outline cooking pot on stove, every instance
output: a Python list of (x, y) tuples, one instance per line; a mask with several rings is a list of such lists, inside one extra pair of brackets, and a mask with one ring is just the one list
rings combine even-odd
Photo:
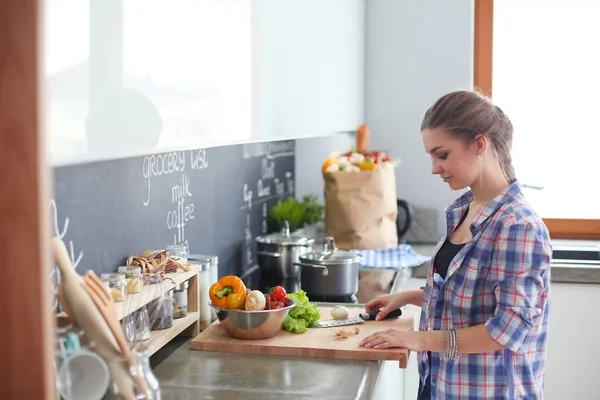
[(296, 265), (301, 268), (301, 288), (306, 292), (309, 297), (349, 297), (354, 295), (358, 292), (359, 270), (359, 262), (362, 256), (358, 254), (346, 251), (338, 250), (333, 237), (327, 237), (324, 242), (323, 249), (318, 251), (309, 252), (300, 256), (299, 261)]
[(311, 251), (314, 240), (305, 236), (290, 233), (289, 225), (288, 221), (284, 221), (281, 232), (258, 237), (255, 239), (257, 246), (257, 258), (259, 267), (262, 273), (270, 278), (286, 278), (296, 276), (299, 268), (293, 264), (298, 262), (301, 255)]

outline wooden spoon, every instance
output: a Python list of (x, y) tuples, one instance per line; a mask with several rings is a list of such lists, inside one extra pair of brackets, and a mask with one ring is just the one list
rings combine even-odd
[(123, 363), (112, 361), (121, 359), (122, 355), (114, 336), (105, 320), (92, 299), (82, 286), (84, 279), (74, 269), (69, 258), (65, 243), (58, 237), (54, 237), (52, 241), (53, 259), (61, 271), (60, 294), (60, 301), (66, 306), (65, 311), (76, 321), (78, 326), (84, 330), (87, 338), (94, 343), (94, 351), (99, 354), (107, 361), (111, 376), (119, 390), (119, 394), (126, 400), (135, 400), (135, 395), (133, 391), (134, 384), (129, 375), (126, 367)]
[[(87, 291), (101, 313), (115, 337), (120, 348), (130, 367), (138, 372), (137, 364), (132, 354), (125, 337), (118, 317), (116, 308), (111, 294), (106, 289), (104, 285), (94, 272), (90, 270), (85, 274), (83, 288)], [(134, 378), (143, 398), (147, 398), (148, 388), (145, 381), (137, 372), (133, 378)]]

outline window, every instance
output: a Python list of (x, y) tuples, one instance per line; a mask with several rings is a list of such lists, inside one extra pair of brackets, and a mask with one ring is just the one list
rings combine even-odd
[(512, 156), (517, 175), (521, 183), (543, 187), (542, 191), (524, 188), (527, 197), (546, 222), (553, 238), (600, 239), (600, 166), (600, 125), (596, 117), (600, 112), (600, 52), (599, 48), (600, 26), (596, 24), (600, 11), (600, 0), (476, 0), (475, 8), (475, 86), (494, 98), (494, 102), (502, 108), (512, 120), (515, 129)]

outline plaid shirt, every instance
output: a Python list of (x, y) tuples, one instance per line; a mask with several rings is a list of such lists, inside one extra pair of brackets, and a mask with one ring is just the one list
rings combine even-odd
[[(460, 251), (450, 264), (445, 281), (433, 271), (433, 262), (428, 274), (424, 295), (419, 331), (457, 329), (483, 324), (495, 340), (505, 346), (504, 350), (479, 354), (463, 355), (452, 361), (441, 359), (439, 353), (432, 352), (430, 361), (426, 351), (418, 354), (420, 376), (423, 384), (430, 373), (432, 398), (437, 400), (452, 399), (542, 399), (549, 313), (551, 243), (546, 226), (528, 204), (521, 192), (519, 184), (515, 181), (491, 202), (471, 223), (472, 238)], [(473, 198), (472, 191), (460, 197), (446, 209), (447, 236), (453, 232)], [(444, 238), (434, 251), (434, 258), (443, 242)]]

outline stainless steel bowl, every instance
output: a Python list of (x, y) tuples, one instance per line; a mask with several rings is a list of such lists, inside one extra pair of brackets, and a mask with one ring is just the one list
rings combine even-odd
[(275, 336), (281, 331), (284, 319), (288, 316), (289, 310), (296, 306), (296, 302), (292, 302), (289, 306), (273, 310), (236, 310), (220, 308), (215, 306), (211, 303), (210, 306), (216, 311), (217, 317), (221, 325), (230, 337), (239, 339), (252, 340), (267, 339)]

